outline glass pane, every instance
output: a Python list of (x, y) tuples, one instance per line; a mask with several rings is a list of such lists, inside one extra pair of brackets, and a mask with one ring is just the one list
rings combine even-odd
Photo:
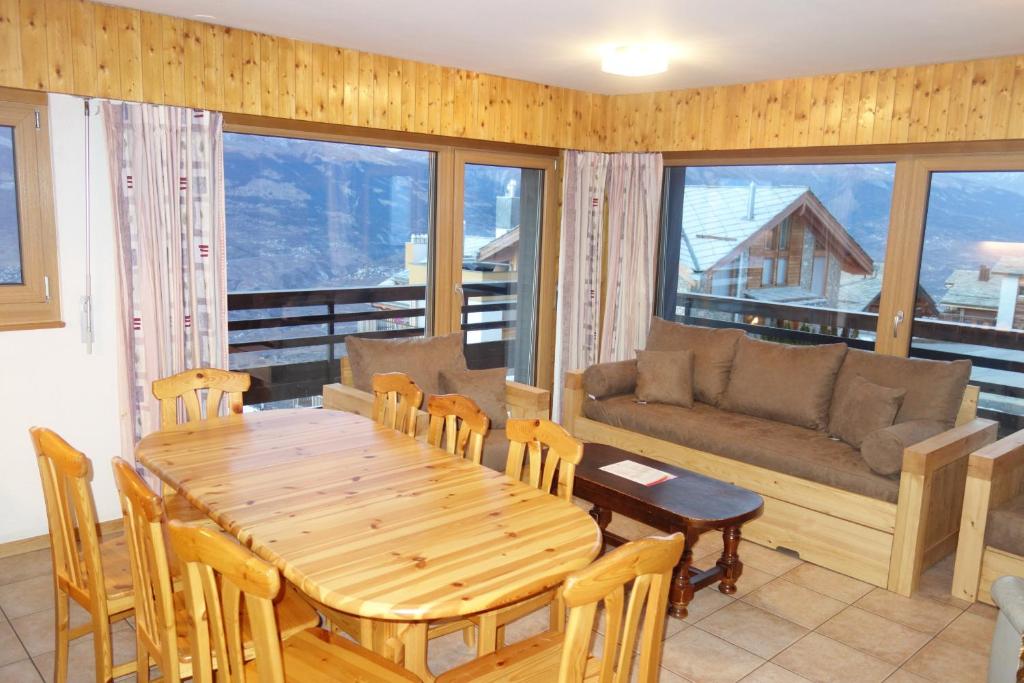
[(984, 416), (1000, 420), (1004, 432), (1024, 428), (1024, 221), (1024, 171), (1016, 172), (945, 172), (932, 174), (919, 279), (919, 303), (912, 329), (911, 356), (938, 359), (970, 358), (973, 365), (971, 381), (981, 387), (980, 407)]
[(464, 173), (463, 262), (461, 281), (463, 289), (462, 329), (466, 331), (466, 353), (469, 366), (475, 368), (507, 367), (509, 379), (531, 384), (534, 380), (537, 270), (543, 199), (543, 174), (542, 170), (466, 164)]
[(820, 343), (840, 339), (855, 347), (873, 350), (895, 169), (894, 164), (833, 164), (694, 167), (667, 169), (664, 214), (664, 235), (659, 314), (664, 318), (708, 326), (742, 328), (763, 338), (794, 343)]
[(339, 381), (339, 358), (345, 354), (344, 335), (355, 334), (376, 337), (421, 336), (426, 329), (433, 204), (434, 153), (424, 151), (233, 133), (225, 136), (225, 161), (230, 357), (231, 367), (248, 371), (255, 379), (246, 401), (290, 405), (316, 403), (323, 383)]
[(15, 170), (14, 141), (14, 128), (7, 126), (0, 126), (0, 285), (11, 284), (19, 284), (23, 283), (20, 243), (20, 237)]

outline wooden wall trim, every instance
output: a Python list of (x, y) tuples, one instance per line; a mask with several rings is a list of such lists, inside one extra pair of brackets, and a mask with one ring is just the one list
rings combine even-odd
[(607, 151), (652, 151), (685, 152), (894, 145), (1024, 139), (1024, 55), (641, 94), (608, 96), (284, 38), (81, 0), (0, 0), (0, 86), (214, 109), (229, 113), (522, 145)]

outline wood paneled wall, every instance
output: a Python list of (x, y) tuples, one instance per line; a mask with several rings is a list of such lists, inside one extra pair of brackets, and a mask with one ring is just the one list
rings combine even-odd
[(0, 0), (0, 86), (199, 107), (224, 111), (400, 131), (552, 147), (615, 151), (691, 151), (1009, 139), (1024, 138), (1024, 56), (899, 68), (636, 95), (607, 96), (261, 34), (78, 0)]
[(0, 0), (0, 86), (198, 107), (223, 111), (438, 135), (563, 148), (598, 149), (605, 147), (606, 96), (267, 35), (80, 0)]

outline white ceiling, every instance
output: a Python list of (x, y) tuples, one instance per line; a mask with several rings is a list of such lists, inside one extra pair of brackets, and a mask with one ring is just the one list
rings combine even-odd
[[(597, 0), (513, 0), (501, 3), (488, 0), (306, 0), (288, 3), (277, 0), (111, 0), (116, 4), (190, 18), (203, 14), (216, 17), (204, 21), (305, 40), (601, 93), (643, 92), (1024, 53), (1024, 0)], [(669, 42), (677, 47), (677, 54), (666, 74), (630, 79), (600, 72), (600, 46), (641, 41)]]

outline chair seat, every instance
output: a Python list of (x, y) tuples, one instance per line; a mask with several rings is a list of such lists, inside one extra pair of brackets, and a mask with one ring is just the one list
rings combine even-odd
[(134, 608), (133, 587), (130, 558), (126, 537), (121, 535), (116, 537), (101, 539), (99, 546), (100, 559), (103, 567), (105, 591), (107, 596), (109, 614), (115, 614)]
[[(418, 677), (396, 664), (341, 637), (319, 628), (312, 628), (297, 633), (282, 644), (282, 660), (286, 683), (392, 683), (396, 681), (409, 681), (421, 683)], [(246, 681), (258, 682), (257, 661), (251, 661), (245, 666)]]
[(191, 503), (183, 496), (172, 490), (167, 490), (163, 499), (165, 511), (168, 519), (173, 519), (185, 523), (203, 523), (216, 524), (206, 514)]
[[(448, 671), (437, 677), (436, 683), (493, 683), (511, 681), (518, 683), (552, 683), (558, 680), (564, 634), (549, 631), (512, 645)], [(584, 677), (584, 681), (597, 681), (599, 676), (599, 661), (591, 656), (587, 661)]]

